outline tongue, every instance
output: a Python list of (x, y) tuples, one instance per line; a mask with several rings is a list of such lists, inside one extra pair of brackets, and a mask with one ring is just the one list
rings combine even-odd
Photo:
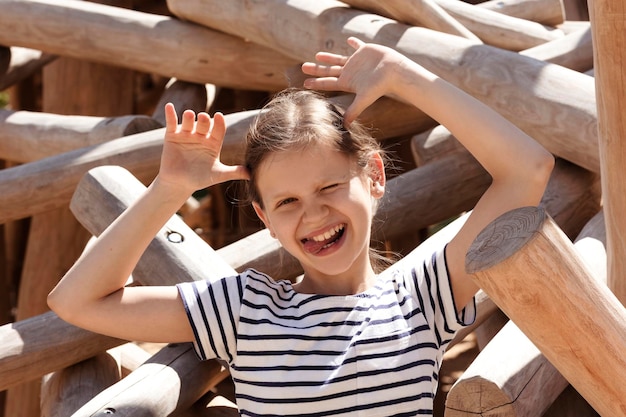
[(304, 242), (304, 250), (308, 252), (313, 254), (317, 253), (326, 245), (337, 240), (340, 236), (340, 234), (337, 234), (326, 240), (318, 242), (311, 239)]

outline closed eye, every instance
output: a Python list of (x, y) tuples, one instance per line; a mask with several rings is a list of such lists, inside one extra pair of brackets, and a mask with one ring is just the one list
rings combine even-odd
[(338, 187), (339, 185), (338, 183), (334, 183), (334, 184), (329, 185), (322, 188), (322, 191), (332, 189)]
[(294, 198), (287, 198), (282, 200), (281, 200), (277, 203), (276, 207), (280, 207), (286, 205), (295, 201), (297, 200)]

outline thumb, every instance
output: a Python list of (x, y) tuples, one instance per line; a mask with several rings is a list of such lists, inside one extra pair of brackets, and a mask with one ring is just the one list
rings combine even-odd
[(354, 121), (358, 118), (363, 111), (372, 104), (374, 100), (369, 97), (357, 94), (352, 103), (348, 107), (344, 113), (344, 126), (347, 127)]

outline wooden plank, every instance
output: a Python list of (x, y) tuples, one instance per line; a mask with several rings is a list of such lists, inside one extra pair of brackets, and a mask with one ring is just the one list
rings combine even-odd
[(114, 65), (199, 83), (210, 83), (237, 88), (268, 90), (272, 91), (286, 87), (287, 83), (283, 75), (285, 69), (297, 63), (272, 50), (241, 39), (172, 18), (89, 2), (54, 0), (39, 1), (33, 0), (0, 0), (0, 25), (3, 29), (0, 35), (0, 44), (32, 48), (59, 55)]
[(466, 269), (483, 289), (517, 325), (561, 373), (601, 415), (626, 416), (626, 408), (623, 402), (623, 380), (626, 369), (626, 359), (623, 354), (626, 349), (626, 310), (606, 286), (595, 280), (584, 264), (570, 241), (541, 208), (527, 207), (508, 212), (494, 221), (481, 232), (467, 253)]
[(622, 2), (613, 0), (594, 0), (590, 6), (592, 23), (594, 54), (594, 65), (598, 111), (599, 148), (600, 152), (602, 184), (607, 229), (608, 263), (608, 285), (622, 303), (626, 306), (626, 243), (623, 238), (626, 233), (626, 218), (624, 214), (626, 207), (626, 186), (623, 180), (624, 165), (626, 161), (626, 124), (623, 117), (623, 105), (626, 99), (626, 83), (623, 76), (623, 62), (626, 57), (626, 53), (621, 46), (626, 42), (626, 12)]
[(322, 50), (343, 54), (351, 52), (345, 40), (349, 35), (395, 48), (426, 68), (489, 105), (523, 130), (554, 154), (596, 172), (600, 170), (597, 146), (597, 122), (594, 84), (592, 79), (580, 73), (486, 45), (478, 45), (466, 39), (450, 36), (424, 28), (406, 26), (386, 18), (349, 8), (343, 3), (330, 0), (321, 0), (314, 3), (303, 0), (289, 1), (267, 0), (262, 9), (245, 7), (243, 0), (233, 0), (228, 2), (191, 0), (169, 0), (168, 4), (172, 12), (183, 18), (271, 46), (284, 53), (302, 60), (313, 60), (316, 52)]
[(400, 0), (389, 0), (382, 2), (367, 0), (348, 0), (343, 2), (353, 7), (391, 18), (400, 22), (415, 26), (421, 26), (445, 33), (463, 37), (481, 43), (480, 39), (465, 27), (452, 17), (433, 0), (420, 0), (407, 2)]
[(114, 139), (159, 128), (165, 126), (149, 116), (135, 115), (112, 117), (74, 115), (70, 116), (51, 113), (8, 110), (0, 108), (0, 158), (23, 163), (37, 160), (53, 156), (73, 150), (98, 144)]
[(476, 4), (478, 7), (485, 8), (502, 14), (536, 22), (549, 26), (556, 26), (562, 24), (565, 19), (565, 12), (562, 0), (490, 0)]

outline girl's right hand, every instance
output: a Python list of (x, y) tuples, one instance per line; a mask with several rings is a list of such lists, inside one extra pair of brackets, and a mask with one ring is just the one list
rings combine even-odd
[(249, 179), (248, 170), (243, 166), (231, 166), (223, 164), (220, 160), (220, 155), (226, 130), (224, 116), (220, 113), (216, 113), (212, 119), (206, 112), (198, 113), (197, 118), (193, 110), (186, 110), (182, 116), (182, 123), (178, 125), (177, 113), (173, 104), (169, 103), (165, 106), (166, 129), (160, 169), (157, 179), (161, 184), (169, 186), (176, 190), (190, 194), (197, 190), (230, 180)]

